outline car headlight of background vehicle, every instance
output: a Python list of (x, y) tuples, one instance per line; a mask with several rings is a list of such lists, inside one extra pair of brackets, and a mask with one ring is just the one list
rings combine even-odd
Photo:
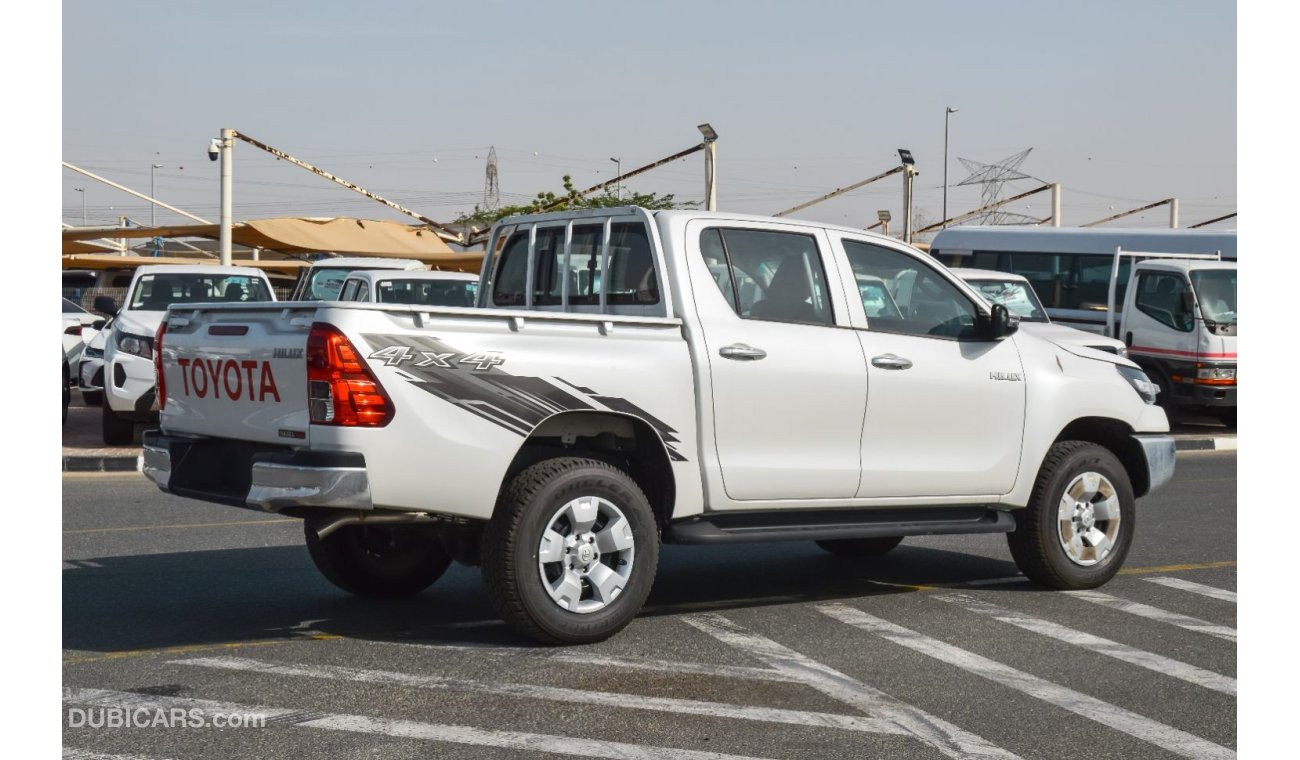
[(123, 332), (116, 334), (115, 338), (117, 348), (127, 353), (147, 359), (153, 359), (153, 337), (141, 336)]
[(1116, 365), (1116, 369), (1130, 384), (1147, 405), (1155, 404), (1159, 388), (1141, 369), (1131, 367)]
[(1236, 380), (1236, 367), (1210, 367), (1202, 366), (1197, 369), (1197, 379), (1204, 380)]
[(95, 358), (102, 359), (104, 355), (104, 350), (99, 348), (93, 348), (88, 346), (83, 349), (82, 358), (85, 359), (91, 359)]

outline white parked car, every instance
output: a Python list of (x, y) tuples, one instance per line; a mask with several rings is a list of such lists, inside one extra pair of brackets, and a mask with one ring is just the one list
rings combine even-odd
[(338, 300), (344, 281), (351, 272), (367, 269), (383, 269), (405, 271), (428, 271), (428, 267), (422, 263), (415, 260), (372, 257), (338, 257), (317, 260), (308, 267), (301, 270), (289, 301), (325, 301)]
[(479, 276), (460, 272), (426, 271), (360, 270), (349, 274), (342, 287), (338, 300), (396, 304), (474, 307), (478, 288)]
[(262, 270), (248, 267), (201, 265), (150, 265), (137, 268), (120, 310), (108, 297), (96, 298), (96, 309), (115, 315), (105, 337), (103, 364), (103, 441), (110, 445), (129, 444), (134, 437), (134, 423), (156, 419), (155, 396), (154, 340), (169, 307), (174, 304), (267, 302), (275, 300), (270, 282)]
[(78, 362), (85, 346), (96, 331), (94, 324), (98, 323), (102, 326), (104, 318), (90, 312), (68, 299), (62, 297), (62, 344), (64, 353), (71, 366)]
[(1003, 304), (1011, 314), (1019, 317), (1022, 330), (1065, 347), (1085, 347), (1127, 357), (1127, 349), (1122, 341), (1094, 333), (1053, 323), (1029, 281), (1021, 275), (971, 268), (957, 268), (952, 271), (969, 285), (988, 302)]

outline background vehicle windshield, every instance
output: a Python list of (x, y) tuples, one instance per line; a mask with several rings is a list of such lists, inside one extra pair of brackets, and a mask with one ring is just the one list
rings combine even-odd
[(129, 307), (134, 310), (163, 311), (173, 304), (217, 302), (256, 302), (272, 300), (270, 292), (262, 278), (255, 276), (196, 273), (145, 275), (140, 278), (133, 291)]
[(992, 304), (1003, 304), (1012, 314), (1019, 316), (1023, 322), (1049, 322), (1049, 319), (1035, 292), (1024, 282), (1012, 280), (978, 280), (967, 283)]
[(353, 267), (347, 268), (316, 268), (311, 272), (306, 293), (307, 300), (338, 300), (343, 283), (349, 273), (359, 268)]
[(1191, 272), (1192, 285), (1205, 320), (1220, 323), (1237, 323), (1237, 272), (1234, 268), (1220, 270), (1203, 270)]
[(62, 298), (62, 312), (65, 313), (78, 313), (76, 314), (89, 313), (87, 310), (76, 304), (66, 298)]
[(462, 280), (443, 281), (424, 279), (415, 280), (385, 280), (378, 283), (377, 287), (376, 300), (381, 303), (407, 304), (418, 305), (470, 307), (474, 305), (478, 283), (474, 281)]

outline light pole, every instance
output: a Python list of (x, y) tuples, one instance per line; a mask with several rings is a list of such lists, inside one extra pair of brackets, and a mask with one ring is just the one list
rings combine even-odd
[[(616, 164), (617, 177), (621, 178), (621, 158), (610, 157), (612, 158), (608, 159)], [(616, 197), (621, 200), (621, 180), (616, 181)]]
[[(151, 200), (156, 197), (155, 188), (155, 170), (158, 168), (162, 168), (163, 165), (159, 164), (151, 164), (150, 179), (151, 177), (150, 192), (150, 196)], [(151, 202), (151, 227), (156, 227), (156, 204)]]
[(910, 244), (912, 240), (913, 224), (913, 186), (915, 176), (919, 173), (915, 168), (915, 161), (909, 149), (898, 149), (899, 156), (904, 168), (904, 219), (903, 242)]
[(945, 110), (944, 162), (943, 199), (943, 213), (942, 215), (943, 227), (946, 228), (946, 222), (948, 218), (947, 209), (948, 169), (949, 133), (949, 118), (951, 114), (956, 112), (960, 109), (948, 105)]
[(881, 226), (883, 235), (888, 236), (889, 234), (889, 223), (892, 217), (890, 210), (878, 210), (878, 219)]
[(85, 188), (74, 188), (74, 191), (81, 193), (83, 217), (83, 226), (88, 226), (86, 211), (86, 203)]
[(232, 187), (233, 153), (235, 130), (223, 127), (219, 137), (211, 140), (207, 151), (210, 160), (215, 161), (220, 160), (220, 212), (219, 239), (220, 263), (225, 266), (230, 266), (232, 259)]
[(705, 156), (705, 193), (706, 211), (716, 211), (716, 143), (718, 135), (708, 122), (697, 126), (704, 138)]

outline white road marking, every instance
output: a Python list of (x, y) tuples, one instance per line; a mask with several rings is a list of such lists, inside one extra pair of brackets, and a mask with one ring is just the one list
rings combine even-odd
[(702, 675), (776, 682), (798, 682), (793, 678), (774, 669), (667, 660), (630, 656), (614, 656), (559, 649), (493, 646), (489, 644), (443, 644), (397, 641), (363, 640), (372, 645), (409, 647), (431, 650), (461, 651), (492, 655), (502, 655), (568, 663), (680, 674)]
[(63, 702), (111, 707), (154, 709), (203, 709), (209, 718), (218, 715), (262, 715), (280, 724), (429, 740), (434, 741), (571, 755), (577, 757), (597, 757), (618, 760), (759, 760), (740, 756), (691, 750), (509, 731), (488, 730), (465, 726), (382, 719), (348, 714), (322, 714), (318, 712), (212, 701), (208, 700), (93, 689), (69, 688), (64, 691)]
[(1237, 596), (1235, 592), (1193, 582), (1178, 578), (1166, 576), (1145, 577), (1143, 580), (1176, 589), (1198, 594), (1228, 602), (1237, 603)]
[(1131, 614), (1166, 623), (1191, 631), (1205, 634), (1233, 642), (1237, 642), (1237, 631), (1233, 628), (1215, 624), (1196, 618), (1168, 611), (1138, 602), (1130, 601), (1092, 590), (1080, 590), (1078, 591), (1062, 591), (1061, 593)]
[(1236, 679), (1140, 649), (1034, 617), (962, 594), (938, 594), (931, 598), (961, 606), (969, 611), (990, 617), (1006, 623), (1160, 673), (1233, 696), (1237, 695), (1237, 683)]
[(77, 748), (63, 747), (62, 752), (62, 760), (165, 760), (156, 757), (133, 754), (128, 755), (101, 753)]
[(961, 728), (940, 719), (802, 654), (763, 637), (756, 635), (718, 614), (707, 614), (682, 618), (685, 622), (723, 642), (761, 660), (771, 667), (783, 672), (814, 689), (864, 712), (894, 724), (908, 734), (952, 758), (1017, 758), (1017, 756)]
[(235, 657), (212, 657), (177, 660), (169, 663), (283, 676), (382, 684), (490, 695), (673, 713), (837, 729), (873, 733), (898, 734), (903, 732), (888, 722), (857, 716), (730, 704), (713, 702), (515, 683), (493, 683), (449, 677), (323, 665), (297, 665)]
[(818, 605), (818, 610), (835, 619), (882, 637), (890, 641), (1097, 722), (1101, 725), (1124, 733), (1184, 757), (1193, 758), (1236, 758), (1236, 752), (1230, 749), (1100, 700), (881, 619), (842, 604)]

